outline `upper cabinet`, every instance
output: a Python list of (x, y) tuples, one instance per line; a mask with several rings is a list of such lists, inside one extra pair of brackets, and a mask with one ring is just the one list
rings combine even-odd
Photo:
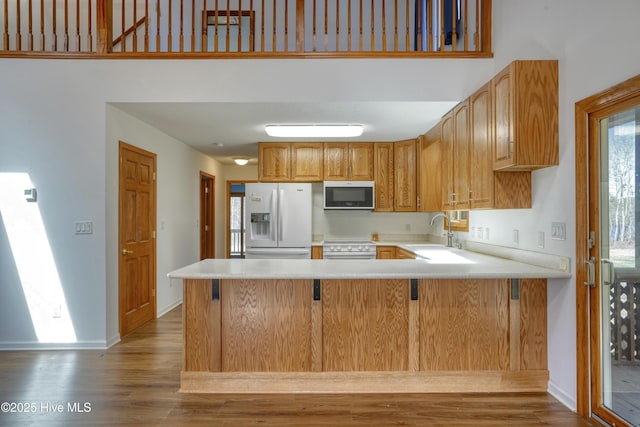
[(375, 200), (375, 211), (380, 212), (390, 212), (394, 211), (394, 142), (378, 142), (374, 144), (374, 166)]
[(418, 147), (418, 166), (419, 170), (418, 179), (418, 199), (419, 203), (418, 210), (425, 212), (433, 212), (442, 210), (442, 157), (441, 126), (437, 125), (419, 138)]
[(470, 123), (469, 134), (469, 147), (470, 151), (469, 162), (469, 175), (472, 179), (469, 188), (469, 208), (473, 209), (493, 207), (494, 190), (493, 173), (493, 161), (492, 142), (491, 97), (490, 84), (487, 83), (469, 98)]
[(558, 62), (554, 60), (514, 61), (491, 80), (493, 115), (494, 158), (493, 163), (494, 170), (529, 170), (558, 165)]
[(362, 142), (352, 143), (324, 143), (324, 180), (361, 180), (370, 181), (374, 179), (373, 173), (374, 167), (373, 143)]
[(258, 160), (259, 168), (259, 181), (266, 182), (313, 182), (322, 181), (323, 177), (323, 143), (259, 143), (259, 155)]
[(417, 144), (415, 139), (410, 140), (400, 141), (393, 143), (394, 149), (394, 197), (395, 201), (394, 206), (394, 211), (411, 212), (417, 211)]

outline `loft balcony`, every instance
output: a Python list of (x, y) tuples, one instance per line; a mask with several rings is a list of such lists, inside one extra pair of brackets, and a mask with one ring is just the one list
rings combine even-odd
[(171, 58), (194, 58), (393, 57), (491, 57), (491, 0), (168, 0), (3, 0), (0, 15), (2, 34), (0, 41), (0, 57), (22, 57)]

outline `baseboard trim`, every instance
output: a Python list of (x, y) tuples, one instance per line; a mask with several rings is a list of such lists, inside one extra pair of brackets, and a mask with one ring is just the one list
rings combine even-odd
[(546, 369), (536, 371), (424, 371), (420, 372), (398, 371), (374, 372), (193, 372), (182, 371), (180, 392), (191, 393), (315, 393), (467, 393), (490, 392), (547, 392), (548, 376)]
[(567, 393), (562, 389), (557, 386), (551, 381), (549, 381), (548, 387), (547, 391), (556, 399), (566, 406), (566, 407), (575, 412), (577, 409), (577, 403), (575, 398)]
[(182, 304), (183, 301), (181, 297), (179, 300), (170, 305), (159, 310), (158, 311), (157, 316), (158, 318), (163, 316), (178, 306)]
[(58, 350), (104, 350), (108, 348), (105, 341), (82, 341), (84, 342), (68, 343), (51, 343), (29, 342), (6, 342), (0, 343), (0, 351), (35, 351)]

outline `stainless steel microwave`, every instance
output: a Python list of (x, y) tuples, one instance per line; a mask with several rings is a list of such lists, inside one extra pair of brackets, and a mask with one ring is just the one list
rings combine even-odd
[(323, 189), (324, 195), (324, 209), (349, 209), (374, 210), (374, 181), (324, 181)]

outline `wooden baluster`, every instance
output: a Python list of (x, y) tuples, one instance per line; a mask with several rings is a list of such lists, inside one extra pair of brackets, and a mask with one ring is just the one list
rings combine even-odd
[(132, 26), (131, 28), (133, 29), (132, 36), (132, 48), (133, 52), (137, 52), (137, 27), (138, 23), (137, 12), (137, 0), (133, 0), (133, 15)]
[(125, 52), (126, 50), (126, 24), (125, 20), (126, 14), (126, 0), (122, 0), (121, 7), (121, 34), (119, 38), (120, 50), (120, 52)]
[(272, 0), (273, 2), (273, 9), (272, 30), (272, 52), (274, 52), (278, 49), (276, 47), (277, 37), (277, 22), (276, 17), (277, 15), (276, 0)]
[(432, 51), (433, 49), (433, 23), (434, 19), (433, 15), (432, 0), (427, 0), (427, 22), (428, 40), (428, 44), (427, 51)]
[(242, 0), (239, 0), (238, 17), (238, 25), (237, 46), (237, 50), (238, 52), (242, 52)]
[[(398, 23), (399, 18), (398, 13), (398, 0), (394, 0), (394, 50), (396, 53), (399, 49), (399, 42)], [(405, 50), (408, 50), (408, 47), (406, 47)]]
[(69, 51), (69, 19), (68, 0), (64, 0), (64, 45), (63, 47), (65, 53)]
[(362, 52), (363, 48), (363, 0), (360, 0), (359, 22), (360, 29), (359, 42), (359, 51)]
[(340, 8), (340, 4), (339, 0), (336, 0), (336, 24), (335, 28), (336, 28), (335, 34), (336, 38), (336, 49), (335, 47), (336, 52), (340, 51), (340, 15), (339, 10)]
[(8, 22), (8, 0), (4, 0), (4, 23), (3, 44), (3, 50), (8, 52), (9, 48), (9, 43)]
[(160, 8), (160, 0), (156, 0), (156, 10), (155, 8), (156, 16), (156, 46), (155, 51), (160, 53), (161, 47), (160, 24), (161, 9)]
[(475, 51), (479, 51), (480, 49), (480, 14), (481, 14), (479, 2), (481, 0), (476, 0), (475, 5), (475, 12), (476, 16), (475, 23), (475, 30), (474, 37)]
[(375, 0), (371, 0), (371, 13), (370, 44), (370, 51), (375, 51)]
[(80, 0), (76, 0), (76, 17), (75, 15), (76, 20), (75, 24), (76, 28), (76, 33), (75, 35), (77, 52), (81, 52), (81, 45), (80, 24)]
[[(207, 45), (208, 23), (208, 19), (207, 0), (204, 0), (203, 7), (202, 25), (201, 34), (201, 52), (205, 52), (207, 49)], [(196, 51), (193, 48), (191, 49)], [(194, 13), (195, 15), (195, 8)]]
[(28, 0), (28, 36), (27, 40), (28, 44), (28, 51), (33, 51), (33, 42), (32, 21), (33, 17), (32, 4), (32, 0)]
[(249, 51), (254, 51), (254, 46), (255, 38), (253, 16), (254, 18), (254, 7), (253, 0), (250, 0), (250, 10), (249, 15), (250, 21), (249, 42)]
[(315, 52), (316, 50), (316, 43), (317, 39), (316, 34), (316, 25), (317, 11), (317, 7), (316, 0), (314, 0), (313, 3), (313, 20), (312, 47), (312, 51)]
[(410, 1), (408, 0), (406, 1), (405, 14), (405, 29), (406, 27), (405, 36), (405, 46), (406, 46), (405, 50), (410, 50), (411, 43), (410, 24)]
[(303, 52), (305, 48), (304, 42), (305, 38), (304, 16), (305, 6), (304, 7), (305, 1), (303, 0), (297, 0), (296, 5), (296, 52)]
[(145, 15), (144, 36), (144, 52), (147, 53), (149, 52), (149, 3), (148, 5), (149, 0), (145, 0)]
[(264, 14), (265, 8), (265, 1), (263, 0), (261, 2), (261, 25), (260, 46), (260, 52), (264, 52), (265, 50), (265, 12)]
[[(93, 47), (92, 24), (92, 1), (94, 0), (90, 0), (88, 1), (87, 20), (87, 50), (88, 52), (92, 52), (94, 51)], [(44, 45), (44, 34), (42, 37), (42, 42)]]
[(382, 0), (382, 10), (381, 14), (382, 22), (382, 50), (385, 51), (387, 50), (386, 29), (386, 13), (385, 0)]
[(16, 32), (17, 30), (16, 37), (16, 51), (20, 51), (22, 47), (21, 22), (21, 2), (17, 0), (16, 5)]
[(225, 3), (227, 4), (226, 13), (226, 27), (225, 25), (226, 31), (226, 38), (225, 36), (226, 43), (226, 47), (225, 52), (230, 52), (230, 5), (228, 1)]
[(452, 1), (450, 0), (440, 0), (440, 21), (439, 19), (441, 31), (440, 42), (440, 51), (444, 51), (445, 47), (445, 31), (444, 26), (445, 28), (444, 9), (444, 1)]
[(422, 51), (425, 49), (422, 45), (422, 41), (423, 37), (422, 36), (424, 29), (422, 24), (423, 24), (422, 16), (424, 12), (423, 13), (422, 6), (422, 1), (417, 0), (416, 16), (415, 23), (416, 24), (415, 51)]
[(352, 21), (352, 9), (351, 0), (348, 0), (348, 34), (347, 49), (350, 53), (352, 46), (352, 33), (351, 29), (352, 25), (351, 23)]
[(172, 26), (172, 20), (173, 16), (172, 11), (172, 0), (168, 0), (168, 25), (167, 38), (168, 52), (172, 52), (173, 51), (172, 40), (172, 33), (173, 35)]
[(328, 49), (328, 0), (325, 0), (324, 5), (324, 34), (323, 47), (323, 51), (327, 51)]
[(285, 0), (284, 22), (284, 51), (287, 52), (288, 50), (288, 0)]
[(464, 23), (463, 33), (464, 41), (464, 51), (467, 52), (469, 51), (468, 44), (468, 0), (464, 0), (464, 8), (463, 13), (464, 13), (463, 17)]
[(452, 45), (452, 51), (457, 51), (457, 12), (458, 14), (457, 5), (457, 0), (451, 0), (452, 2), (452, 42), (451, 47)]
[(180, 27), (179, 28), (179, 52), (183, 53), (184, 51), (184, 0), (180, 0), (180, 5), (179, 23)]
[[(196, 52), (196, 0), (191, 0), (191, 48), (190, 52)], [(202, 11), (204, 19), (202, 23), (203, 27), (202, 26), (203, 34), (205, 29), (207, 26), (207, 10), (206, 6), (202, 6)]]

